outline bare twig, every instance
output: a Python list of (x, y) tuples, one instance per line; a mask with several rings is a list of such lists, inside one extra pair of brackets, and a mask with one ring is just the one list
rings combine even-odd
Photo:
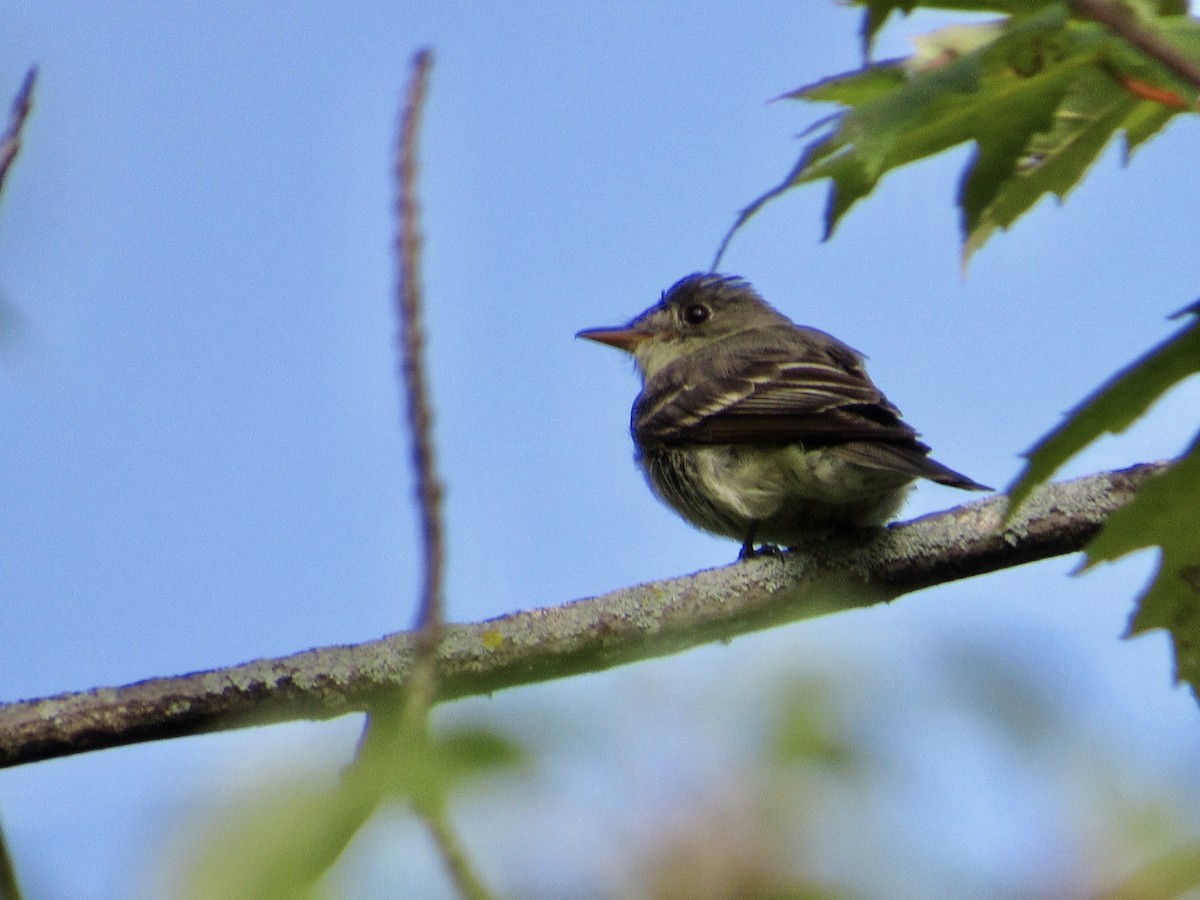
[(0, 190), (1, 192), (8, 171), (20, 148), (21, 143), (20, 139), (23, 126), (32, 108), (32, 94), (37, 75), (37, 67), (31, 67), (26, 73), (13, 104), (8, 127), (0, 143)]
[(418, 805), (416, 810), (428, 828), (433, 839), (435, 846), (461, 897), (467, 900), (490, 900), (491, 894), (475, 874), (445, 815), (444, 805), (438, 804), (433, 806), (426, 804)]
[(1068, 0), (1069, 6), (1076, 12), (1101, 24), (1147, 56), (1200, 91), (1200, 64), (1156, 32), (1142, 26), (1122, 7), (1107, 0)]
[[(438, 477), (431, 430), (432, 418), (425, 373), (420, 274), (421, 241), (416, 187), (418, 132), (432, 61), (430, 50), (422, 49), (413, 56), (411, 80), (401, 115), (394, 158), (397, 228), (395, 247), (398, 270), (396, 304), (399, 323), (399, 354), (418, 495), (423, 559), (423, 585), (413, 645), (414, 660), (401, 714), (396, 721), (385, 709), (374, 710), (363, 743), (379, 740), (379, 747), (362, 749), (373, 757), (377, 750), (392, 756), (391, 765), (403, 764), (403, 753), (419, 753), (426, 745), (428, 712), (436, 698), (438, 678), (437, 649), (443, 626), (444, 531), (441, 514), (442, 487)], [(413, 806), (423, 820), (459, 895), (467, 900), (486, 900), (490, 896), (472, 870), (454, 834), (439, 796)], [(368, 757), (365, 764), (373, 767), (376, 762)]]
[(397, 228), (395, 246), (398, 274), (395, 302), (399, 325), (398, 344), (400, 373), (404, 389), (413, 470), (416, 480), (422, 550), (422, 588), (414, 638), (415, 664), (404, 698), (404, 713), (398, 721), (404, 743), (424, 737), (426, 714), (436, 695), (436, 652), (442, 625), (442, 593), (444, 558), (444, 534), (441, 517), (442, 488), (437, 473), (431, 430), (432, 422), (424, 364), (424, 333), (421, 314), (420, 257), (421, 242), (416, 194), (417, 140), (421, 114), (433, 57), (428, 49), (422, 49), (413, 56), (411, 80), (400, 116), (394, 159)]
[[(32, 93), (36, 79), (36, 67), (31, 67), (26, 73), (13, 104), (8, 127), (0, 143), (0, 192), (8, 171), (20, 148), (20, 139), (22, 128), (32, 108)], [(0, 825), (0, 900), (21, 900), (22, 895), (17, 881), (15, 868), (2, 827)]]
[(429, 405), (424, 363), (424, 333), (421, 317), (421, 295), (419, 265), (421, 239), (418, 227), (418, 210), (415, 190), (417, 135), (432, 57), (426, 48), (414, 55), (412, 77), (400, 124), (395, 157), (397, 233), (396, 251), (399, 268), (396, 302), (399, 324), (400, 366), (405, 392), (408, 425), (412, 444), (412, 459), (417, 481), (423, 555), (423, 587), (417, 624), (419, 649), (429, 656), (435, 651), (442, 615), (442, 592), (444, 545), (441, 512), (442, 488), (437, 475), (431, 432), (432, 416)]
[[(716, 640), (844, 609), (863, 607), (930, 586), (1081, 550), (1112, 512), (1131, 500), (1142, 483), (1166, 467), (1162, 464), (1147, 464), (1043, 486), (1034, 492), (1011, 522), (1001, 525), (1008, 498), (1002, 495), (891, 527), (869, 542), (847, 546), (831, 541), (817, 553), (757, 559), (679, 578), (621, 589), (602, 596), (511, 614), (479, 623), (446, 625), (438, 650), (438, 699), (443, 701), (588, 672), (673, 653)], [(324, 648), (202, 672), (0, 705), (0, 767), (142, 742), (279, 721), (326, 719), (371, 708), (378, 698), (406, 688), (413, 670), (416, 642), (409, 632), (355, 645)]]

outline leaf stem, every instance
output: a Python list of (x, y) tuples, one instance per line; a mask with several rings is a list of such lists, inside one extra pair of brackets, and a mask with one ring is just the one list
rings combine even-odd
[(1159, 34), (1139, 24), (1123, 8), (1107, 0), (1068, 0), (1068, 4), (1072, 10), (1103, 25), (1115, 34), (1196, 89), (1200, 91), (1200, 63), (1182, 51)]
[(491, 900), (492, 895), (475, 874), (445, 815), (444, 803), (432, 803), (414, 804), (416, 813), (423, 819), (433, 839), (436, 847), (460, 897), (466, 900)]

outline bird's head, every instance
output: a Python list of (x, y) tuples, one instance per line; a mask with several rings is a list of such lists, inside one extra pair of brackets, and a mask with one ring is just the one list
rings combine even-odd
[(752, 329), (790, 322), (762, 299), (748, 282), (738, 277), (707, 273), (696, 273), (681, 279), (665, 292), (658, 302), (621, 327), (585, 329), (576, 336), (618, 348), (632, 355), (644, 379), (648, 379), (665, 366), (694, 349)]

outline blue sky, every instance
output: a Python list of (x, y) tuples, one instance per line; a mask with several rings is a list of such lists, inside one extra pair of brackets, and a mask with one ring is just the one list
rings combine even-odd
[[(390, 155), (396, 108), (412, 51), (429, 44), (437, 56), (422, 142), (421, 183), (430, 361), (449, 538), (449, 617), (464, 622), (731, 562), (736, 546), (695, 532), (654, 501), (634, 469), (626, 426), (637, 377), (619, 354), (572, 340), (579, 328), (624, 322), (683, 274), (705, 268), (736, 211), (786, 173), (801, 146), (794, 136), (827, 110), (767, 99), (858, 64), (857, 13), (828, 3), (392, 4), (73, 4), (9, 3), (0, 93), (11, 96), (30, 62), (42, 72), (23, 150), (0, 201), (0, 292), (20, 320), (0, 362), (0, 553), (3, 699), (14, 699), (229, 664), (313, 646), (367, 640), (409, 624), (418, 580), (415, 529), (393, 358)], [(801, 671), (873, 686), (862, 720), (890, 723), (961, 870), (946, 876), (914, 871), (912, 884), (961, 889), (997, 873), (1034, 880), (1070, 848), (1030, 838), (1055, 829), (1063, 798), (975, 733), (945, 700), (947, 647), (1010, 663), (1137, 776), (1196, 802), (1199, 723), (1194, 699), (1173, 686), (1164, 636), (1117, 641), (1154, 560), (1146, 554), (1075, 579), (1067, 559), (931, 590), (888, 607), (807, 623), (637, 667), (461, 705), (446, 717), (480, 716), (546, 741), (537, 723), (575, 722), (587, 737), (556, 746), (532, 787), (462, 811), (464, 835), (500, 888), (556, 895), (536, 860), (559, 853), (561, 883), (589, 893), (599, 864), (571, 840), (585, 835), (598, 856), (627, 849), (629, 837), (736, 757), (749, 686)], [(1178, 121), (1123, 169), (1114, 147), (1063, 207), (1048, 202), (978, 254), (962, 277), (953, 196), (965, 149), (892, 176), (821, 245), (822, 187), (806, 188), (770, 205), (734, 240), (723, 262), (796, 320), (827, 330), (868, 354), (872, 375), (947, 464), (998, 487), (1016, 476), (1020, 453), (1101, 380), (1173, 331), (1165, 316), (1196, 298), (1194, 121)], [(148, 873), (194, 807), (286, 759), (348, 754), (358, 726), (352, 718), (122, 749), (0, 773), (0, 812), (32, 897), (152, 897)], [(1076, 474), (1171, 455), (1192, 435), (1200, 389), (1188, 383), (1127, 437), (1102, 443), (1070, 467)], [(417, 837), (414, 852), (353, 888), (366, 898), (391, 876), (433, 898), (446, 889)], [(879, 56), (907, 53), (907, 35), (947, 20), (927, 17), (901, 22), (881, 38)], [(904, 515), (945, 508), (969, 497), (922, 484)], [(538, 823), (514, 835), (513, 817)]]

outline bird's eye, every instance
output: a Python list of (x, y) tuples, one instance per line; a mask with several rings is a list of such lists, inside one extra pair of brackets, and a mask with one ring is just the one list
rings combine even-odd
[(691, 325), (700, 325), (709, 319), (710, 315), (710, 311), (708, 307), (702, 304), (692, 304), (685, 309), (683, 315), (684, 321)]

